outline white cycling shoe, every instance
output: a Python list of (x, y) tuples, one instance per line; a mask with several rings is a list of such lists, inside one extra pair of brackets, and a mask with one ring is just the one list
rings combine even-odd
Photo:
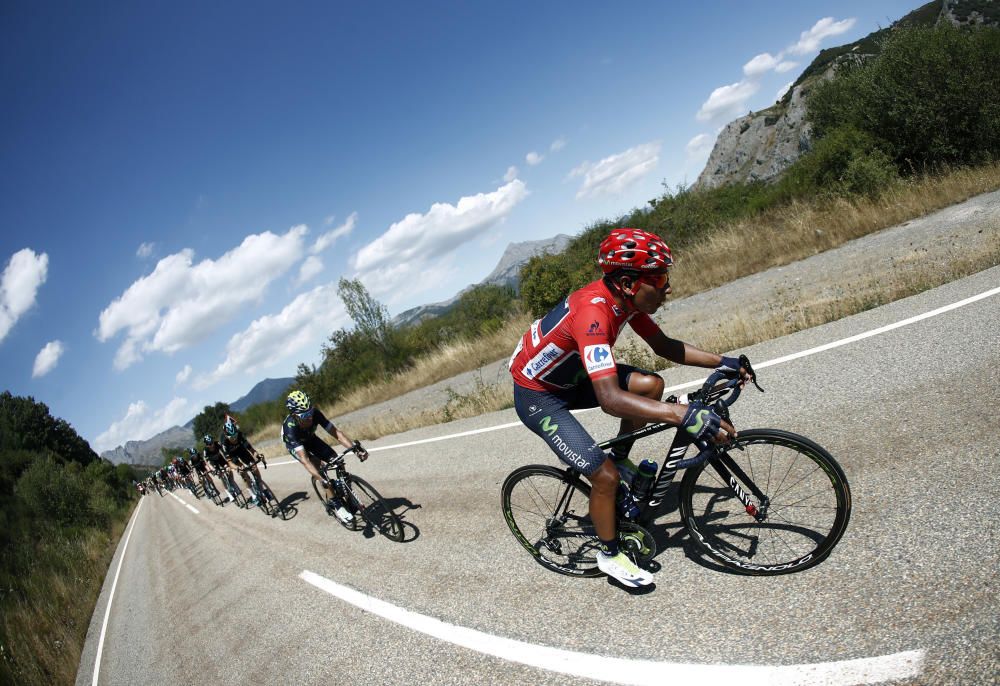
[(633, 587), (647, 586), (653, 583), (653, 578), (651, 573), (638, 567), (624, 554), (620, 552), (614, 556), (609, 556), (602, 552), (597, 552), (597, 565), (601, 571), (625, 585)]

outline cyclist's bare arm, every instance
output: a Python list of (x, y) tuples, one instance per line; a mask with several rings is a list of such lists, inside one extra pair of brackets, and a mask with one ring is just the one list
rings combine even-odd
[[(632, 393), (620, 388), (617, 375), (611, 375), (592, 381), (596, 397), (602, 409), (610, 415), (627, 419), (662, 422), (677, 426), (682, 425), (689, 406), (678, 403), (666, 403)], [(721, 428), (716, 440), (724, 441), (736, 433), (731, 424), (723, 420), (720, 424)]]
[[(354, 447), (354, 441), (344, 432), (335, 426), (332, 426), (333, 431), (326, 429), (328, 433), (332, 436), (344, 447), (348, 449)], [(367, 456), (367, 451), (362, 450), (359, 454), (359, 456), (363, 461)]]

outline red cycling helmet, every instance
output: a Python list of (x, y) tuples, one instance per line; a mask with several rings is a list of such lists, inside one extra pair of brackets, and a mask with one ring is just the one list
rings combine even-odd
[(671, 250), (661, 238), (655, 234), (638, 229), (623, 227), (615, 230), (600, 244), (598, 262), (605, 274), (609, 274), (621, 269), (633, 269), (641, 272), (662, 271), (673, 266)]

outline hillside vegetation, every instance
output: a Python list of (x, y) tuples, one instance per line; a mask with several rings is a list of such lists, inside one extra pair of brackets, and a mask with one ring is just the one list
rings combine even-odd
[[(533, 257), (521, 271), (520, 292), (488, 286), (468, 292), (452, 312), (411, 327), (391, 327), (384, 306), (372, 299), (359, 282), (341, 281), (341, 293), (356, 326), (334, 332), (324, 346), (322, 363), (314, 367), (300, 365), (296, 383), (322, 405), (344, 411), (356, 403), (339, 402), (346, 397), (382, 398), (419, 383), (433, 383), (457, 372), (453, 367), (439, 373), (434, 363), (421, 363), (441, 351), (469, 344), (476, 352), (467, 355), (466, 371), (482, 364), (484, 355), (498, 360), (513, 347), (516, 333), (504, 344), (489, 337), (516, 322), (541, 315), (572, 291), (599, 276), (594, 259), (598, 244), (611, 228), (626, 225), (657, 232), (673, 247), (677, 264), (676, 295), (692, 292), (812, 253), (998, 187), (996, 161), (1000, 154), (1000, 30), (994, 28), (957, 28), (945, 23), (937, 26), (903, 25), (872, 35), (878, 46), (876, 57), (844, 66), (833, 80), (817, 86), (808, 100), (808, 118), (817, 133), (813, 149), (797, 161), (777, 182), (732, 185), (710, 190), (669, 189), (642, 208), (588, 225), (561, 254)], [(250, 407), (240, 416), (247, 431), (261, 430), (280, 421), (285, 409), (281, 400)], [(704, 246), (724, 244), (742, 259), (726, 260)], [(768, 235), (768, 241), (747, 241), (744, 248), (734, 236)], [(831, 231), (799, 230), (804, 218)], [(789, 250), (775, 250), (788, 235)], [(422, 366), (420, 380), (409, 378)], [(486, 350), (475, 342), (489, 339)]]
[(51, 416), (46, 405), (5, 392), (0, 395), (0, 617), (0, 684), (73, 684), (93, 608), (117, 540), (135, 497), (132, 487), (133, 471), (129, 465), (114, 465), (99, 458), (67, 422)]

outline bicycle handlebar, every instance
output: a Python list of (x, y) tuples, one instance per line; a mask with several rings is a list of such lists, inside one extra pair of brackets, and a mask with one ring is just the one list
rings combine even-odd
[[(702, 402), (718, 414), (723, 414), (728, 419), (727, 409), (739, 398), (743, 388), (740, 383), (741, 379), (738, 373), (735, 378), (730, 378), (726, 371), (716, 370), (706, 380), (701, 389), (689, 395), (689, 399), (694, 397), (698, 402)], [(695, 440), (694, 444), (698, 447), (699, 451), (694, 457), (666, 462), (665, 468), (676, 470), (684, 469), (698, 465), (712, 457), (717, 451), (717, 446), (705, 440)], [(764, 392), (757, 382), (757, 378), (749, 360), (745, 355), (741, 355), (739, 359), (740, 366), (747, 370), (751, 381), (759, 391)], [(719, 380), (729, 378), (726, 383), (719, 385)]]

